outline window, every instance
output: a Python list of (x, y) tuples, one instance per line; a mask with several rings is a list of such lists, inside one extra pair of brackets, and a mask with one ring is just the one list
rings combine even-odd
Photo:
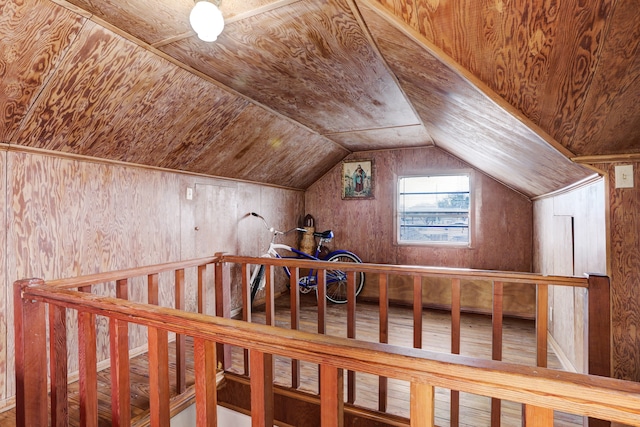
[(456, 174), (436, 174), (425, 176), (419, 176), (399, 177), (398, 182), (397, 220), (398, 230), (398, 243), (407, 243), (470, 244), (470, 178), (469, 173), (458, 173)]

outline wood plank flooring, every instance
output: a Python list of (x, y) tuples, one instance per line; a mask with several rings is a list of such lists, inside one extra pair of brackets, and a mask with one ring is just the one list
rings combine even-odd
[[(505, 319), (503, 336), (504, 361), (534, 365), (535, 361), (535, 329), (532, 321), (517, 319)], [(491, 319), (485, 315), (463, 314), (461, 322), (461, 355), (491, 359)], [(423, 313), (423, 347), (430, 350), (450, 352), (450, 313), (425, 309)], [(147, 358), (143, 355), (132, 360), (131, 365), (132, 418), (138, 417), (148, 406), (149, 396)], [(460, 427), (481, 427), (490, 425), (490, 399), (461, 392), (460, 402), (461, 406)], [(389, 342), (396, 345), (412, 346), (412, 310), (405, 307), (390, 307)], [(378, 318), (377, 305), (359, 303), (357, 309), (357, 339), (376, 342), (378, 338)], [(407, 417), (409, 408), (409, 383), (390, 379), (387, 412)], [(356, 404), (376, 410), (378, 403), (377, 377), (357, 372)], [(327, 304), (327, 334), (346, 337), (346, 305)], [(301, 301), (300, 330), (313, 332), (317, 331), (317, 319), (315, 294), (302, 295)], [(99, 426), (110, 426), (110, 400), (109, 369), (99, 374), (100, 415)], [(449, 426), (449, 390), (436, 389), (436, 425), (443, 427)], [(502, 425), (508, 427), (521, 425), (521, 408), (518, 404), (502, 401)], [(317, 393), (317, 364), (301, 363), (302, 381), (301, 390)], [(291, 360), (280, 357), (275, 357), (276, 383), (290, 387)], [(287, 294), (276, 301), (276, 325), (288, 329), (290, 316)], [(70, 400), (69, 413), (71, 426), (78, 426), (77, 382), (70, 385)], [(557, 413), (555, 425), (561, 427), (582, 426), (582, 417)], [(233, 372), (243, 373), (242, 349), (233, 348)], [(0, 414), (0, 426), (15, 427), (15, 413), (13, 409)], [(254, 310), (254, 322), (264, 323), (264, 310), (257, 306)], [(170, 345), (170, 371), (174, 379), (175, 357), (174, 346)], [(560, 363), (550, 348), (549, 367), (559, 369)], [(192, 363), (188, 364), (187, 386), (194, 384)], [(192, 361), (191, 339), (187, 341), (188, 360)], [(176, 381), (171, 381), (173, 391)]]

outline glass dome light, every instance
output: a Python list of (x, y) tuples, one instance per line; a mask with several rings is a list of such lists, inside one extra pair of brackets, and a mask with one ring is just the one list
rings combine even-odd
[(224, 21), (223, 16), (220, 10), (214, 2), (207, 0), (197, 0), (197, 1), (190, 14), (190, 23), (193, 29), (197, 34), (198, 38), (207, 42), (211, 42), (215, 41), (224, 28)]

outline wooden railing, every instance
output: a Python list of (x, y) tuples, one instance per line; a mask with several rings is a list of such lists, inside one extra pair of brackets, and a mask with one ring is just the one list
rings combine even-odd
[[(290, 287), (291, 329), (298, 329), (300, 300), (297, 284), (301, 269), (321, 268), (342, 270), (348, 273), (348, 295), (346, 324), (347, 338), (357, 338), (355, 284), (356, 272), (364, 272), (368, 275), (378, 275), (379, 297), (379, 343), (389, 343), (389, 276), (410, 276), (413, 283), (413, 348), (423, 349), (423, 284), (425, 278), (446, 278), (450, 280), (451, 290), (451, 354), (460, 354), (461, 340), (461, 280), (491, 281), (492, 285), (492, 338), (490, 343), (492, 360), (501, 361), (503, 356), (502, 336), (503, 332), (503, 290), (506, 283), (536, 286), (536, 367), (548, 367), (548, 302), (549, 286), (563, 286), (587, 288), (588, 313), (586, 326), (588, 347), (588, 373), (607, 377), (611, 375), (610, 318), (610, 289), (608, 277), (600, 275), (585, 277), (545, 276), (537, 274), (434, 267), (403, 266), (305, 261), (293, 262), (289, 259), (255, 258), (232, 256), (223, 256), (222, 262), (242, 265), (243, 320), (251, 322), (251, 308), (247, 305), (249, 290), (248, 282), (250, 266), (258, 263), (266, 265), (266, 325), (275, 325), (274, 294), (274, 270), (285, 265), (291, 269)], [(318, 316), (317, 333), (324, 334), (326, 330), (326, 300), (323, 286), (318, 286)], [(452, 390), (450, 397), (450, 426), (457, 426), (459, 422), (460, 403), (458, 390)], [(387, 406), (387, 378), (383, 376), (379, 378), (378, 410), (385, 413)], [(347, 402), (354, 404), (356, 397), (356, 372), (348, 371), (347, 376)], [(493, 399), (491, 406), (491, 426), (500, 426), (501, 403), (499, 399)], [(292, 360), (291, 388), (300, 387), (300, 365), (298, 361)], [(591, 426), (604, 425), (598, 420), (588, 420)], [(245, 354), (245, 374), (249, 375), (247, 354)], [(318, 282), (326, 280), (319, 269)]]
[[(228, 344), (245, 348), (245, 371), (250, 377), (253, 426), (273, 424), (273, 370), (272, 357), (276, 355), (292, 358), (292, 387), (299, 385), (299, 360), (320, 365), (320, 394), (323, 426), (341, 425), (344, 400), (351, 403), (355, 400), (355, 372), (364, 372), (380, 376), (380, 410), (385, 411), (387, 377), (411, 382), (411, 425), (433, 425), (434, 386), (452, 390), (452, 411), (458, 392), (465, 392), (523, 403), (526, 426), (553, 426), (553, 409), (586, 416), (636, 425), (640, 424), (640, 385), (596, 376), (546, 370), (546, 300), (548, 285), (580, 286), (589, 288), (589, 335), (602, 337), (589, 361), (607, 377), (610, 370), (608, 281), (607, 277), (573, 278), (452, 269), (274, 260), (229, 256), (218, 257), (49, 282), (35, 279), (16, 282), (14, 298), (16, 335), (17, 425), (47, 425), (47, 347), (45, 306), (49, 306), (51, 401), (51, 425), (67, 425), (66, 319), (65, 310), (77, 310), (78, 316), (80, 367), (80, 423), (87, 426), (97, 425), (96, 342), (95, 315), (106, 316), (109, 320), (112, 378), (112, 425), (130, 425), (127, 324), (137, 323), (148, 327), (150, 383), (156, 391), (150, 400), (151, 425), (167, 425), (169, 418), (168, 334), (175, 331), (177, 346), (187, 336), (194, 337), (195, 387), (198, 425), (216, 425), (215, 371), (218, 364), (229, 365)], [(502, 320), (500, 304), (503, 283), (536, 283), (538, 291), (538, 368), (500, 362)], [(347, 306), (347, 338), (325, 336), (326, 304), (321, 286), (318, 301), (318, 334), (299, 331), (299, 300), (296, 277), (303, 268), (320, 268), (319, 278), (324, 281), (324, 268), (347, 270), (350, 296)], [(460, 280), (469, 277), (494, 281), (493, 360), (472, 359), (458, 355), (460, 343)], [(421, 277), (451, 277), (452, 285), (452, 355), (422, 350)], [(388, 320), (387, 277), (393, 274), (414, 276), (414, 349), (388, 345)], [(380, 343), (368, 343), (355, 340), (355, 271), (380, 274)], [(198, 272), (198, 306), (201, 313), (206, 293), (203, 288), (205, 267), (213, 262), (215, 266), (216, 317), (181, 310), (185, 268), (196, 268)], [(275, 327), (273, 269), (284, 264), (292, 266), (291, 332)], [(267, 325), (251, 324), (251, 311), (247, 303), (249, 266), (258, 263), (267, 264), (266, 311)], [(242, 295), (245, 302), (244, 321), (228, 319), (229, 266), (233, 263), (241, 264)], [(176, 309), (156, 306), (157, 274), (162, 271), (175, 271)], [(148, 304), (126, 300), (126, 285), (133, 276), (147, 275), (150, 294)], [(89, 293), (92, 285), (115, 282), (117, 299)], [(342, 399), (343, 369), (347, 371), (347, 397)], [(179, 365), (176, 383), (180, 389), (182, 370)]]

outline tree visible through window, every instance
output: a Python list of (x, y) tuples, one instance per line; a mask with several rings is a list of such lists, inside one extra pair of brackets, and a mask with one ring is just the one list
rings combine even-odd
[(397, 220), (400, 243), (433, 243), (456, 244), (468, 244), (470, 233), (469, 215), (470, 209), (470, 183), (469, 174), (399, 177), (398, 186)]

